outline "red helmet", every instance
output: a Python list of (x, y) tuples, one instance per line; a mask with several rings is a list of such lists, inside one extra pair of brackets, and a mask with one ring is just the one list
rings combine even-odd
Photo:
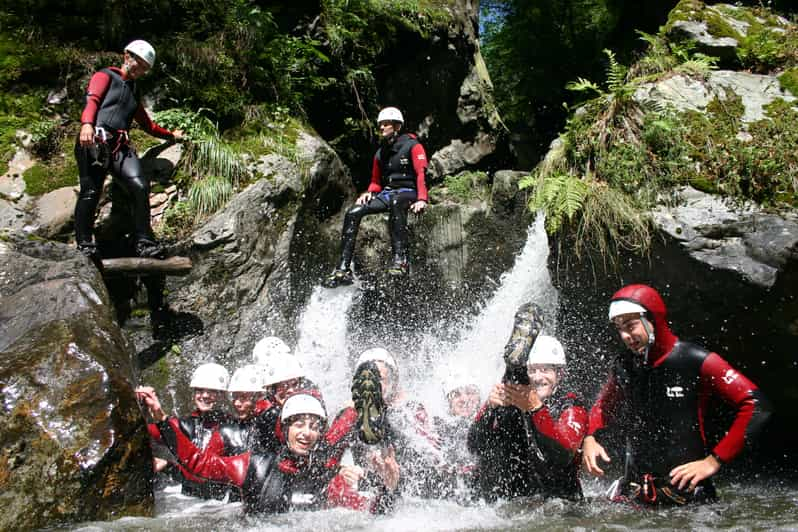
[(653, 288), (643, 284), (631, 284), (620, 289), (611, 297), (610, 316), (613, 317), (613, 308), (624, 308), (617, 303), (626, 302), (639, 306), (645, 310), (645, 318), (652, 324), (654, 341), (647, 359), (654, 362), (670, 351), (677, 340), (667, 325), (667, 309), (661, 295)]

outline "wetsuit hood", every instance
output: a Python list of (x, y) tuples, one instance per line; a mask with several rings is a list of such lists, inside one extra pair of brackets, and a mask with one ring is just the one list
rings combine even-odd
[(651, 347), (647, 358), (653, 366), (658, 365), (663, 357), (670, 352), (678, 339), (672, 332), (667, 323), (667, 309), (661, 295), (653, 288), (643, 284), (631, 284), (620, 289), (611, 297), (611, 302), (620, 301), (628, 301), (642, 306), (646, 311), (646, 318), (652, 324), (654, 331), (654, 343)]

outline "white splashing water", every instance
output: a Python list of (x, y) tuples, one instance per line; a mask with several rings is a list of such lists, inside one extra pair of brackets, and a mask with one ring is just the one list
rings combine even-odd
[[(442, 383), (453, 370), (467, 380), (480, 386), (484, 398), (491, 386), (497, 382), (503, 369), (502, 350), (512, 330), (514, 314), (520, 305), (532, 301), (542, 307), (547, 317), (546, 330), (554, 330), (552, 321), (557, 303), (557, 293), (553, 286), (547, 269), (548, 245), (543, 216), (539, 215), (536, 222), (529, 228), (526, 243), (511, 269), (501, 277), (497, 291), (485, 304), (472, 324), (459, 333), (459, 341), (453, 342), (440, 339), (432, 332), (413, 339), (415, 346), (410, 353), (404, 353), (400, 361), (403, 386), (411, 397), (421, 400), (433, 415), (442, 415), (445, 411)], [(352, 371), (347, 339), (347, 315), (357, 291), (356, 286), (331, 290), (315, 288), (298, 324), (299, 336), (296, 352), (309, 377), (321, 387), (331, 415), (350, 398), (349, 388)], [(430, 330), (441, 330), (445, 323)]]
[(347, 343), (347, 316), (358, 288), (354, 285), (331, 290), (316, 286), (307, 305), (300, 316), (298, 324), (298, 339), (295, 353), (302, 364), (307, 376), (321, 388), (327, 405), (329, 415), (334, 415), (350, 397), (349, 384), (351, 373)]

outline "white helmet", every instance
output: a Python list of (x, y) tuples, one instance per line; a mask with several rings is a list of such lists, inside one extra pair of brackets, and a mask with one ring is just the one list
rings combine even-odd
[(319, 416), (323, 422), (326, 421), (326, 412), (323, 405), (320, 400), (312, 395), (304, 393), (301, 393), (290, 396), (283, 405), (281, 413), (281, 421), (285, 422), (288, 419), (293, 416), (303, 414), (310, 414)]
[(626, 314), (636, 314), (643, 315), (647, 313), (647, 310), (642, 306), (631, 301), (623, 300), (616, 300), (611, 302), (608, 315), (610, 321), (612, 321), (615, 317)]
[(144, 60), (150, 67), (154, 66), (155, 60), (155, 50), (147, 41), (141, 40), (134, 40), (127, 45), (124, 50), (125, 52), (129, 52)]
[(378, 115), (377, 122), (378, 123), (385, 121), (394, 121), (404, 123), (403, 115), (399, 109), (395, 107), (386, 107), (381, 110)]
[(229, 375), (228, 371), (221, 365), (214, 363), (207, 363), (201, 365), (194, 370), (190, 384), (191, 388), (205, 389), (225, 391), (227, 390)]
[(543, 335), (539, 335), (533, 345), (528, 358), (527, 365), (545, 365), (566, 366), (566, 360), (563, 347), (557, 339), (551, 336)]
[(295, 356), (288, 353), (276, 353), (266, 359), (264, 364), (260, 365), (263, 386), (270, 386), (285, 381), (306, 376), (304, 370), (300, 362)]
[(263, 392), (262, 375), (261, 369), (255, 365), (246, 365), (237, 369), (231, 377), (228, 388), (228, 392)]
[(268, 364), (266, 359), (272, 355), (277, 354), (290, 354), (291, 350), (289, 346), (281, 339), (275, 336), (269, 336), (262, 339), (256, 343), (252, 351), (253, 360), (257, 364)]
[(398, 366), (395, 360), (388, 350), (380, 347), (376, 347), (365, 350), (361, 353), (355, 365), (355, 368), (368, 361), (379, 361), (384, 363), (396, 373), (398, 372)]
[(453, 392), (459, 389), (467, 387), (474, 387), (478, 388), (475, 378), (461, 370), (456, 369), (446, 374), (443, 379), (442, 384), (444, 396), (447, 397)]

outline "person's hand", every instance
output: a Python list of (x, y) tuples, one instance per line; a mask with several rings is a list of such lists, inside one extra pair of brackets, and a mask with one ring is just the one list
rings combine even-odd
[(175, 141), (180, 141), (184, 138), (184, 134), (183, 130), (179, 129), (175, 129), (177, 130), (170, 131)]
[(410, 205), (410, 210), (414, 213), (421, 213), (427, 206), (427, 202), (423, 200), (419, 200)]
[(498, 384), (493, 387), (490, 393), (488, 399), (488, 404), (490, 408), (510, 406), (507, 393), (506, 388), (504, 384)]
[(584, 438), (582, 446), (583, 463), (586, 468), (587, 472), (596, 476), (604, 476), (604, 471), (598, 466), (598, 458), (599, 458), (608, 463), (612, 461), (603, 447), (597, 442), (593, 436), (588, 436)]
[(689, 491), (693, 491), (701, 481), (715, 474), (720, 469), (721, 463), (713, 456), (711, 455), (701, 460), (694, 461), (675, 467), (669, 474), (671, 484), (678, 487), (682, 491), (689, 483)]
[(360, 479), (364, 477), (364, 471), (362, 467), (352, 465), (352, 466), (345, 465), (340, 467), (339, 473), (344, 479), (346, 483), (353, 487), (355, 487)]
[(93, 125), (88, 123), (84, 123), (81, 127), (79, 135), (79, 141), (80, 145), (84, 147), (88, 147), (94, 145), (94, 129)]
[(167, 417), (162, 408), (156, 393), (152, 387), (142, 386), (135, 389), (136, 398), (147, 407), (151, 416), (157, 421), (164, 421)]
[(371, 201), (373, 197), (373, 193), (371, 192), (364, 192), (357, 198), (356, 203), (358, 205), (364, 205)]
[(511, 384), (506, 384), (505, 387), (509, 404), (518, 408), (522, 411), (526, 412), (539, 409), (543, 404), (538, 395), (535, 387), (531, 385)]
[(162, 471), (170, 464), (167, 460), (161, 458), (153, 457), (152, 462), (153, 470), (156, 474)]
[(400, 469), (396, 460), (394, 447), (387, 447), (382, 453), (375, 453), (372, 458), (372, 468), (381, 478), (385, 487), (392, 491), (397, 488), (400, 477)]

